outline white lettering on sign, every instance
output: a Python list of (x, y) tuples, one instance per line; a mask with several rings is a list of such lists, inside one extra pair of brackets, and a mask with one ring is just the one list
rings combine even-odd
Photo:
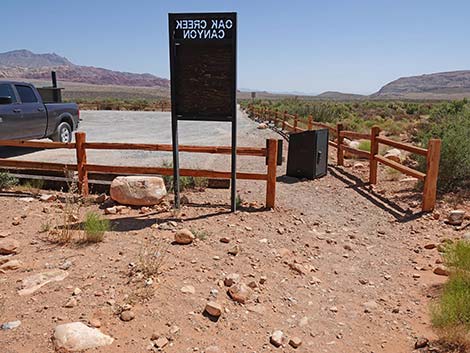
[(225, 20), (221, 19), (211, 20), (210, 29), (206, 20), (183, 20), (176, 20), (176, 25), (175, 29), (183, 31), (183, 39), (224, 39), (226, 36), (226, 30), (229, 30), (233, 28), (233, 21), (230, 19)]

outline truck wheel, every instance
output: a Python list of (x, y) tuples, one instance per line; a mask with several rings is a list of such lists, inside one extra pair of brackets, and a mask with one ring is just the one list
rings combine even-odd
[(69, 143), (72, 141), (72, 130), (70, 126), (67, 122), (64, 122), (60, 123), (56, 130), (56, 131), (52, 137), (52, 140), (56, 142)]

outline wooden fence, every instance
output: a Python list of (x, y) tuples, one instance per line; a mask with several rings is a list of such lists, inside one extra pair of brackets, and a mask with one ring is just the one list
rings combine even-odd
[[(270, 121), (283, 130), (291, 132), (300, 132), (314, 129), (315, 128), (327, 128), (336, 141), (329, 141), (329, 145), (337, 149), (337, 165), (344, 166), (344, 151), (369, 160), (369, 184), (377, 184), (377, 175), (378, 163), (381, 163), (402, 173), (413, 177), (424, 182), (422, 202), (422, 211), (427, 212), (434, 210), (436, 201), (441, 142), (439, 139), (430, 139), (427, 149), (396, 141), (380, 136), (380, 127), (372, 127), (370, 134), (344, 130), (343, 124), (339, 123), (334, 127), (323, 123), (315, 122), (312, 116), (308, 116), (306, 120), (299, 120), (298, 114), (290, 114), (264, 108), (256, 108), (250, 105), (248, 111), (252, 117), (265, 121)], [(382, 144), (426, 157), (426, 173), (421, 172), (385, 157), (379, 154), (379, 145)], [(364, 140), (369, 140), (371, 144), (370, 152), (350, 147), (344, 143), (344, 138)]]
[[(84, 131), (75, 133), (76, 143), (43, 142), (16, 140), (0, 140), (0, 146), (36, 148), (45, 149), (74, 149), (76, 153), (76, 164), (68, 164), (17, 160), (0, 158), (0, 168), (10, 168), (55, 171), (77, 171), (79, 189), (84, 196), (89, 194), (88, 172), (103, 173), (114, 173), (130, 175), (173, 175), (173, 169), (160, 167), (121, 166), (103, 165), (92, 164), (87, 161), (87, 150), (128, 150), (172, 152), (172, 146), (168, 144), (113, 143), (95, 142), (87, 142)], [(276, 171), (278, 151), (278, 143), (276, 139), (268, 139), (265, 148), (251, 147), (237, 147), (237, 155), (263, 157), (267, 165), (267, 172), (263, 174), (257, 173), (237, 172), (237, 179), (266, 181), (266, 207), (272, 209), (275, 205), (276, 183)], [(231, 155), (231, 147), (225, 146), (199, 146), (179, 145), (179, 152), (218, 154)], [(228, 172), (196, 169), (180, 169), (180, 175), (185, 176), (230, 179), (232, 174)]]

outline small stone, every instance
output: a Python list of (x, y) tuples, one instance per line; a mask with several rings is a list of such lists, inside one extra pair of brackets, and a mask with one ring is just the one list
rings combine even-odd
[(103, 203), (107, 200), (108, 196), (104, 193), (103, 193), (99, 195), (95, 198), (95, 202), (99, 204)]
[(187, 229), (181, 229), (183, 230), (178, 230), (175, 234), (175, 243), (182, 245), (185, 245), (190, 244), (194, 241), (195, 237), (192, 232)]
[(335, 313), (339, 311), (338, 310), (336, 306), (332, 306), (334, 307), (330, 307), (329, 311), (330, 309), (330, 311)]
[(436, 244), (432, 243), (428, 244), (427, 244), (423, 247), (426, 249), (431, 250), (437, 247)]
[(458, 226), (462, 224), (465, 216), (465, 211), (463, 210), (455, 210), (451, 211), (448, 217), (448, 222), (449, 224)]
[(93, 318), (89, 320), (89, 325), (95, 328), (97, 328), (101, 327), (101, 322), (100, 320), (96, 318)]
[(158, 339), (154, 341), (154, 346), (159, 349), (161, 349), (163, 348), (169, 343), (167, 338), (165, 337), (159, 337)]
[(82, 292), (82, 290), (81, 289), (77, 287), (77, 288), (74, 289), (72, 294), (74, 295), (72, 296), (77, 296), (81, 294)]
[(284, 335), (283, 331), (277, 330), (273, 332), (270, 338), (270, 343), (276, 347), (280, 347), (283, 343)]
[(434, 274), (442, 276), (449, 276), (449, 273), (448, 269), (444, 266), (437, 266), (433, 271)]
[(265, 276), (261, 276), (259, 280), (259, 283), (263, 285), (267, 281), (267, 277)]
[(232, 273), (228, 275), (227, 275), (224, 280), (224, 285), (228, 287), (230, 287), (236, 283), (238, 283), (240, 279), (240, 275), (236, 273)]
[(77, 306), (78, 302), (76, 301), (78, 300), (73, 297), (69, 298), (68, 300), (64, 305), (65, 308), (72, 308), (76, 306)]
[(195, 293), (195, 289), (194, 287), (190, 285), (186, 285), (181, 288), (181, 292), (185, 294), (193, 294)]
[(230, 242), (230, 238), (226, 237), (222, 237), (221, 239), (220, 237), (220, 242), (224, 243), (228, 243)]
[(9, 260), (4, 263), (0, 265), (0, 273), (3, 271), (12, 270), (16, 270), (20, 268), (22, 264), (19, 260)]
[(369, 301), (363, 304), (364, 308), (364, 312), (367, 313), (371, 313), (373, 311), (377, 310), (379, 306), (378, 305), (375, 301)]
[(2, 255), (17, 254), (19, 251), (19, 247), (20, 245), (18, 241), (14, 239), (10, 238), (3, 238), (1, 239), (0, 240), (0, 255)]
[(105, 214), (108, 215), (114, 215), (118, 213), (118, 209), (114, 206), (113, 207), (109, 207), (105, 209)]
[(244, 284), (243, 283), (239, 283), (234, 285), (229, 288), (228, 292), (232, 300), (243, 304), (247, 301), (250, 296), (250, 288)]
[(135, 316), (134, 312), (130, 310), (125, 310), (127, 311), (123, 311), (120, 315), (120, 319), (123, 321), (127, 322), (132, 320), (136, 317)]
[(60, 264), (59, 264), (58, 268), (62, 270), (67, 270), (72, 266), (72, 262), (68, 260), (64, 262), (63, 262)]
[(56, 200), (57, 199), (56, 195), (46, 194), (42, 194), (39, 199), (41, 200), (39, 201), (48, 202), (52, 202)]
[(81, 351), (111, 344), (114, 340), (113, 338), (104, 334), (95, 328), (91, 328), (80, 322), (74, 322), (57, 326), (54, 331), (53, 338), (55, 346), (59, 350), (61, 349), (65, 351)]
[(416, 273), (415, 273), (411, 276), (415, 279), (418, 279), (422, 276), (420, 274)]
[(240, 247), (237, 245), (235, 246), (228, 251), (228, 254), (234, 256), (238, 255), (238, 254), (240, 251)]
[(17, 320), (18, 321), (7, 322), (2, 324), (0, 327), (1, 330), (11, 330), (16, 328), (20, 326), (21, 325), (21, 321)]
[(427, 338), (421, 337), (417, 339), (415, 343), (415, 349), (419, 349), (424, 348), (428, 345), (429, 341)]
[(302, 344), (302, 340), (298, 337), (294, 337), (289, 340), (289, 344), (294, 348), (298, 348)]
[(257, 288), (257, 283), (254, 281), (252, 281), (248, 283), (248, 287), (252, 288), (253, 289)]
[(220, 317), (222, 313), (223, 309), (221, 305), (220, 304), (216, 302), (211, 301), (207, 303), (205, 307), (205, 312), (206, 312), (211, 316), (216, 317)]

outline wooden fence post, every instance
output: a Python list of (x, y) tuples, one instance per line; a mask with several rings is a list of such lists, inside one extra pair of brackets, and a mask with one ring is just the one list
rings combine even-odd
[(276, 185), (276, 175), (278, 148), (278, 143), (276, 139), (269, 139), (267, 142), (267, 159), (268, 163), (267, 172), (266, 202), (266, 206), (269, 210), (275, 207)]
[(341, 135), (341, 131), (343, 130), (343, 124), (338, 122), (336, 130), (337, 132), (337, 165), (342, 166), (344, 165), (344, 153), (342, 148), (343, 138)]
[(283, 112), (282, 123), (282, 130), (285, 130), (286, 125), (285, 124), (287, 116), (287, 111), (285, 111)]
[(75, 136), (76, 142), (76, 155), (77, 161), (78, 181), (78, 185), (80, 193), (84, 196), (88, 196), (89, 192), (88, 179), (88, 173), (86, 167), (86, 151), (85, 147), (86, 135), (84, 132), (76, 132)]
[(439, 168), (440, 154), (441, 144), (441, 140), (437, 139), (431, 139), (428, 144), (426, 159), (426, 176), (424, 181), (424, 185), (422, 205), (422, 211), (427, 212), (432, 211), (435, 206), (437, 190), (437, 184)]
[(376, 184), (377, 182), (377, 175), (378, 163), (375, 157), (379, 152), (379, 145), (377, 140), (376, 139), (380, 132), (380, 128), (376, 126), (375, 126), (371, 128), (371, 134), (370, 138), (371, 142), (370, 153), (370, 161), (369, 165), (370, 169), (369, 178), (369, 183), (372, 184)]
[(293, 128), (294, 132), (297, 132), (298, 124), (298, 114), (295, 114), (294, 119), (294, 126)]
[(308, 115), (308, 128), (306, 129), (311, 130), (313, 129), (313, 118), (311, 114), (309, 117)]

